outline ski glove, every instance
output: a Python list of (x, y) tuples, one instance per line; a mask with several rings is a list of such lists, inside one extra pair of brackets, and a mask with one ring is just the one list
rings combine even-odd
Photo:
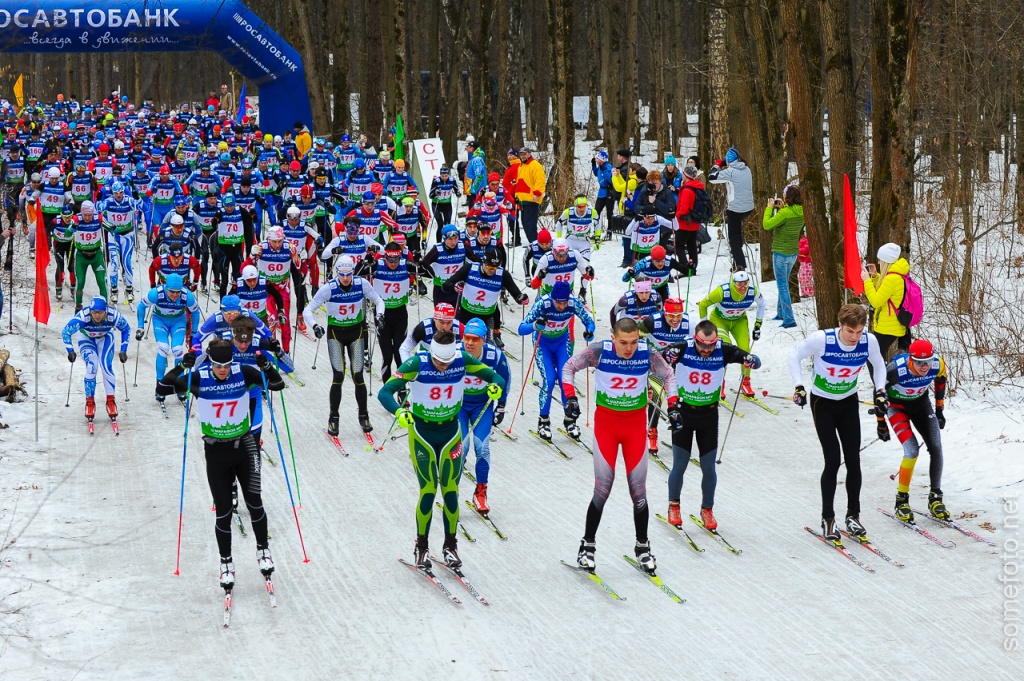
[(119, 360), (123, 364), (127, 362), (128, 360), (128, 356), (127, 352), (123, 351), (120, 351), (118, 355)]
[(566, 399), (564, 406), (564, 413), (566, 418), (576, 420), (581, 414), (578, 398), (574, 396)]
[(633, 267), (630, 267), (626, 269), (626, 272), (622, 276), (622, 282), (628, 282), (630, 278), (634, 277), (634, 271)]
[(288, 322), (287, 315), (282, 311), (278, 313), (277, 320), (279, 325), (283, 326), (287, 326)]
[(752, 333), (752, 337), (754, 341), (760, 340), (761, 332), (762, 320), (758, 318), (755, 322), (754, 328)]
[(883, 417), (878, 417), (877, 432), (878, 439), (884, 442), (888, 442), (890, 439), (890, 434), (887, 423)]
[(585, 269), (585, 272), (583, 278), (589, 280), (594, 279), (595, 275), (595, 271), (594, 271), (593, 267), (588, 265)]
[(270, 368), (271, 364), (270, 360), (267, 355), (261, 352), (257, 352), (255, 356), (255, 362), (257, 366), (261, 371), (265, 371)]
[(682, 411), (678, 403), (677, 403), (669, 408), (667, 413), (669, 422), (669, 429), (674, 432), (679, 430), (683, 427), (682, 418)]
[(319, 340), (323, 337), (325, 332), (322, 326), (318, 325), (319, 324), (314, 324), (313, 329), (314, 336)]
[(505, 412), (504, 406), (500, 405), (495, 409), (493, 420), (493, 425), (496, 426), (501, 424), (503, 420)]
[(77, 358), (77, 353), (73, 350), (69, 352), (68, 353), (67, 357), (69, 362), (73, 363), (75, 362)]
[(744, 357), (743, 364), (744, 367), (750, 369), (757, 369), (760, 367), (761, 363), (758, 357), (751, 354), (749, 354)]
[(542, 268), (537, 271), (534, 276), (539, 281), (543, 282), (547, 275), (547, 270)]
[(136, 330), (135, 335), (135, 340), (140, 341), (143, 339), (143, 328), (142, 330), (141, 328)]
[(528, 294), (524, 293), (522, 293), (518, 302), (522, 305), (526, 306), (529, 302), (529, 298)]
[(538, 331), (542, 332), (546, 328), (547, 324), (547, 319), (541, 317), (534, 321), (534, 328)]
[(375, 318), (375, 324), (378, 334), (383, 333), (385, 326), (385, 318), (384, 314), (378, 314)]
[(795, 387), (795, 391), (792, 399), (794, 403), (802, 408), (807, 404), (807, 394), (805, 389), (803, 385), (799, 385)]
[(487, 388), (486, 391), (488, 398), (492, 400), (496, 400), (500, 398), (502, 394), (502, 389), (500, 385), (496, 383), (490, 383)]
[(888, 401), (884, 390), (875, 390), (874, 397), (875, 413), (878, 418), (883, 419), (887, 413), (888, 405)]
[(935, 414), (940, 430), (944, 428), (946, 424), (946, 420), (944, 416), (942, 407), (935, 408)]
[(186, 369), (192, 369), (195, 365), (197, 359), (196, 352), (190, 351), (183, 355), (181, 361), (181, 365)]
[(268, 339), (263, 339), (261, 343), (269, 352), (276, 354), (281, 351), (281, 346), (278, 340), (274, 338), (270, 338)]
[(593, 332), (588, 331), (584, 331), (583, 338), (586, 343), (591, 343), (594, 339), (595, 336)]
[(409, 409), (401, 408), (396, 413), (396, 419), (399, 426), (406, 429), (411, 428), (414, 422), (412, 413)]

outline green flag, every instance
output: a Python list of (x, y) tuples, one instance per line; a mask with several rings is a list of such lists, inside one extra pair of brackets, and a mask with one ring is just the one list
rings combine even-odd
[(394, 160), (404, 159), (404, 145), (405, 133), (401, 114), (398, 114), (396, 123), (395, 148), (393, 155)]

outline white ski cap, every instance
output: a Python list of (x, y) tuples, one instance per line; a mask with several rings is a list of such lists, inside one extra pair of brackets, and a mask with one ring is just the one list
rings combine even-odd
[(356, 261), (351, 255), (343, 255), (338, 260), (335, 266), (335, 271), (340, 274), (348, 274), (353, 272), (356, 266)]
[(435, 337), (430, 344), (430, 353), (432, 358), (443, 364), (450, 364), (455, 358), (458, 352), (456, 343), (452, 342), (447, 344), (440, 344)]
[(242, 269), (241, 278), (244, 280), (258, 278), (259, 274), (258, 270), (255, 266), (251, 265), (247, 265)]
[(51, 167), (47, 172), (47, 176), (50, 178), (60, 178), (60, 170), (56, 167)]
[(284, 230), (279, 226), (273, 226), (268, 228), (267, 233), (267, 239), (271, 241), (280, 241), (284, 239)]
[(183, 225), (184, 223), (182, 216), (176, 213), (171, 215), (170, 222), (171, 225)]
[(750, 278), (749, 274), (743, 270), (737, 270), (732, 276), (732, 280), (736, 283), (749, 282)]
[(300, 217), (301, 211), (297, 206), (293, 205), (287, 209), (287, 215), (289, 218), (294, 217)]
[(901, 248), (899, 245), (890, 242), (882, 245), (878, 250), (877, 255), (877, 259), (881, 262), (892, 264), (901, 257)]
[(81, 203), (80, 208), (81, 212), (95, 212), (95, 206), (93, 202), (88, 200)]

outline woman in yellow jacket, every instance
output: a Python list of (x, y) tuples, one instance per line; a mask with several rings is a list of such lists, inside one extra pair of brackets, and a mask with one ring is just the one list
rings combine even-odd
[(867, 269), (863, 269), (861, 275), (864, 282), (865, 294), (869, 303), (874, 310), (873, 332), (877, 339), (881, 354), (885, 358), (894, 341), (902, 351), (908, 351), (911, 339), (909, 329), (898, 321), (897, 313), (905, 295), (906, 287), (904, 279), (909, 273), (909, 262), (901, 256), (901, 247), (893, 243), (886, 243), (880, 247), (877, 253), (877, 274), (871, 274)]

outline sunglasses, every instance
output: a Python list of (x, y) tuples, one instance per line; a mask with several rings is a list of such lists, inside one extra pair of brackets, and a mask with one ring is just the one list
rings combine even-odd
[(396, 264), (400, 262), (401, 260), (401, 256), (386, 256), (385, 259), (388, 263)]
[(339, 277), (345, 278), (349, 278), (355, 275), (354, 274), (353, 272), (349, 271), (350, 272), (339, 272), (337, 273)]
[(717, 335), (714, 338), (706, 340), (704, 340), (694, 335), (694, 340), (697, 347), (704, 349), (711, 349), (715, 347), (719, 339)]
[(926, 359), (921, 359), (923, 360), (913, 359), (911, 360), (916, 367), (923, 368), (930, 367), (933, 362), (933, 358)]
[(216, 362), (211, 359), (210, 361), (212, 368), (229, 368), (232, 364), (232, 360), (225, 362)]

